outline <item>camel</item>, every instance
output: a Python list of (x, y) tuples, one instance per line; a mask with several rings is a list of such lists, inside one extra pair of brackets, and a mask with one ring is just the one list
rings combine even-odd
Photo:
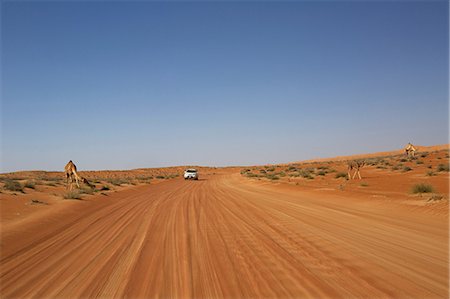
[[(365, 161), (363, 160), (350, 160), (352, 161), (348, 161), (348, 179), (354, 179), (357, 173), (359, 179), (361, 179), (360, 170), (365, 164)], [(354, 168), (355, 170), (355, 171), (352, 177), (351, 175), (351, 172)]]
[(66, 164), (65, 168), (65, 172), (67, 181), (67, 188), (70, 190), (74, 189), (73, 188), (73, 183), (75, 182), (78, 188), (80, 188), (79, 182), (81, 181), (82, 182), (89, 186), (89, 187), (93, 188), (96, 186), (94, 186), (88, 182), (88, 180), (78, 174), (76, 165), (71, 160)]
[(405, 149), (405, 155), (408, 157), (414, 157), (415, 155), (416, 150), (417, 152), (417, 148), (415, 148), (411, 143), (407, 143), (409, 144), (405, 147), (404, 151)]

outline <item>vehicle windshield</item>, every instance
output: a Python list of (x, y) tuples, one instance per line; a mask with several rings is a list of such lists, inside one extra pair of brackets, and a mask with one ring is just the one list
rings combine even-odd
[(198, 172), (195, 170), (189, 169), (187, 170), (186, 171), (186, 172), (190, 173), (194, 173)]

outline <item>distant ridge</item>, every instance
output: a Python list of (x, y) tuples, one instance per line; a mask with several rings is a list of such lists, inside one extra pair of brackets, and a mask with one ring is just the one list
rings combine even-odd
[[(361, 154), (344, 156), (340, 156), (329, 158), (320, 158), (301, 161), (295, 162), (293, 163), (309, 163), (314, 162), (337, 161), (341, 161), (357, 159), (369, 158), (386, 156), (404, 154), (403, 148), (398, 150), (372, 153), (368, 154)], [(443, 145), (423, 146), (419, 145), (415, 146), (418, 150), (418, 152), (430, 152), (442, 150), (449, 149), (449, 144), (441, 144)]]

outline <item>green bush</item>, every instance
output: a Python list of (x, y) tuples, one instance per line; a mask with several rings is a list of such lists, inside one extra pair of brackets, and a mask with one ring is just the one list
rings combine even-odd
[(412, 170), (413, 169), (408, 166), (404, 166), (402, 170), (403, 172), (407, 172)]
[(317, 175), (321, 176), (325, 176), (327, 172), (322, 170), (321, 170), (317, 172)]
[(100, 190), (101, 191), (105, 191), (110, 190), (110, 187), (108, 185), (104, 185)]
[(434, 188), (430, 185), (429, 184), (419, 183), (421, 184), (417, 184), (412, 187), (412, 193), (414, 194), (429, 193), (433, 192)]

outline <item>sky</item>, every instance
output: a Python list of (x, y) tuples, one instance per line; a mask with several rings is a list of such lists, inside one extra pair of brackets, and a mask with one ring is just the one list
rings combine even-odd
[(62, 1), (1, 1), (1, 172), (24, 170), (62, 170), (67, 161), (73, 160), (80, 170), (125, 169), (179, 165), (221, 166), (278, 163), (325, 157), (400, 149), (409, 142), (421, 145), (448, 144), (449, 92), (449, 5), (447, 1), (295, 1), (277, 2), (263, 1), (232, 2)]

